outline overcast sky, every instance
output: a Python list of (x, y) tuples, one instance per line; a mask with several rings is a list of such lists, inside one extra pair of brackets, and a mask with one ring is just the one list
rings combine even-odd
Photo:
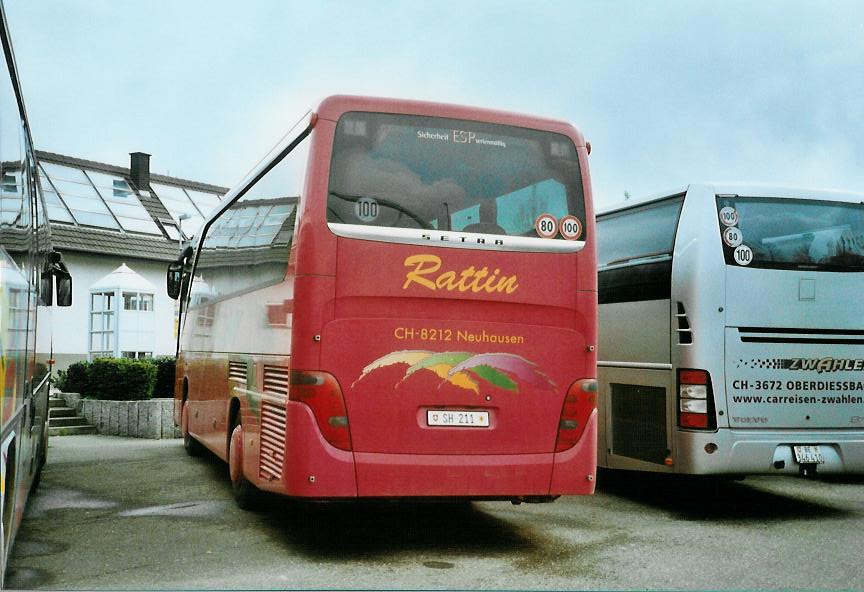
[(37, 148), (124, 166), (131, 150), (152, 153), (152, 171), (226, 186), (236, 183), (306, 109), (326, 94), (353, 93), (434, 100), (524, 112), (573, 121), (592, 143), (591, 170), (596, 201), (602, 206), (620, 202), (626, 189), (636, 198), (693, 181), (751, 181), (864, 191), (864, 2), (528, 1), (316, 1), (250, 0), (230, 3), (214, 0), (4, 0)]

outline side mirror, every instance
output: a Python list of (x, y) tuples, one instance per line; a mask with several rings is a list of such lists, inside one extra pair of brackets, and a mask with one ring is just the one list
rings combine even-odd
[(72, 303), (72, 277), (65, 265), (61, 262), (62, 269), (55, 270), (57, 298), (57, 306), (64, 307), (69, 307)]
[(40, 276), (39, 297), (41, 305), (50, 306), (53, 304), (53, 294), (56, 280), (57, 300), (57, 306), (66, 307), (71, 306), (72, 302), (72, 280), (71, 275), (63, 261), (60, 253), (56, 251), (52, 251), (47, 257)]
[(168, 266), (166, 282), (167, 292), (169, 297), (175, 300), (179, 299), (181, 288), (183, 267), (183, 264), (178, 262), (173, 262)]
[(166, 285), (167, 293), (171, 299), (177, 300), (181, 295), (183, 284), (184, 274), (191, 262), (191, 258), (194, 252), (192, 246), (187, 246), (182, 252), (177, 260), (169, 264), (166, 279)]
[(53, 302), (54, 276), (50, 263), (46, 262), (43, 268), (40, 276), (39, 291), (39, 304), (43, 306), (51, 306)]

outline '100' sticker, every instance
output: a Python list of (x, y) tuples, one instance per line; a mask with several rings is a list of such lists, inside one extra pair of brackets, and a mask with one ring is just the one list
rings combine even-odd
[(563, 237), (568, 240), (576, 240), (581, 236), (582, 230), (582, 225), (579, 219), (571, 215), (567, 215), (561, 219), (559, 226), (560, 232)]
[(719, 218), (722, 224), (726, 226), (736, 226), (739, 221), (739, 215), (737, 211), (734, 207), (727, 206), (719, 209)]
[(753, 259), (753, 253), (751, 248), (745, 245), (741, 245), (735, 248), (733, 255), (734, 260), (737, 264), (745, 266), (750, 265)]

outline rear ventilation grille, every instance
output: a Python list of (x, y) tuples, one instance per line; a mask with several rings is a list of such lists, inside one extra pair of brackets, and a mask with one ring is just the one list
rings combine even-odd
[(229, 380), (240, 382), (245, 384), (247, 380), (247, 366), (245, 362), (241, 362), (229, 361), (228, 374)]
[(275, 366), (264, 366), (264, 392), (285, 396), (288, 397), (289, 373), (289, 369)]
[(676, 312), (678, 341), (679, 344), (692, 344), (692, 332), (683, 303), (677, 301), (677, 314)]
[(267, 401), (261, 401), (261, 426), (259, 464), (259, 477), (271, 481), (281, 479), (284, 462), (286, 423), (286, 409)]
[(661, 465), (669, 453), (667, 447), (666, 418), (666, 392), (665, 388), (640, 385), (618, 384), (612, 383), (611, 388), (612, 428), (612, 454), (619, 455)]

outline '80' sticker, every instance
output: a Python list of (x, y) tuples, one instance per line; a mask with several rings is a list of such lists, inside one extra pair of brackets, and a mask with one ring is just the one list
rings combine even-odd
[(554, 216), (547, 213), (543, 213), (538, 216), (535, 221), (535, 231), (540, 238), (554, 238), (558, 233), (558, 219)]

